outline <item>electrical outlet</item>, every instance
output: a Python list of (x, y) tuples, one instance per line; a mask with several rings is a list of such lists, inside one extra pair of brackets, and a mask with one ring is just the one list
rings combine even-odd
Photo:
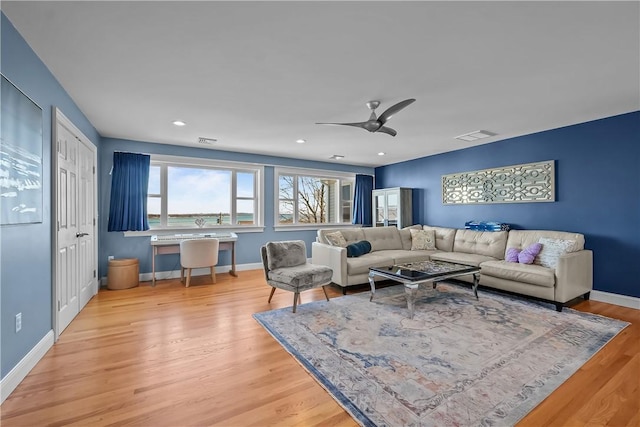
[(114, 256), (108, 256), (108, 261), (114, 260)]
[(22, 326), (22, 314), (21, 312), (15, 315), (15, 332), (17, 333), (21, 330)]

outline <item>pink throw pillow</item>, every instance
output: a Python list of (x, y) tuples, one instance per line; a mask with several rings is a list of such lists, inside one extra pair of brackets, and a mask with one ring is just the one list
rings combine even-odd
[(508, 248), (506, 253), (505, 260), (508, 262), (513, 262), (517, 263), (518, 261), (518, 257), (521, 251), (519, 249), (513, 248)]
[(538, 243), (533, 243), (533, 244), (524, 249), (517, 255), (518, 261), (523, 264), (532, 264), (535, 258), (540, 252), (542, 248), (542, 244)]

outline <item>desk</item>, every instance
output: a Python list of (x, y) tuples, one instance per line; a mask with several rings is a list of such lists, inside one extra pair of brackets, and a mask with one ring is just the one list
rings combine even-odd
[(231, 250), (231, 269), (229, 272), (232, 276), (237, 277), (235, 255), (235, 243), (237, 240), (237, 234), (231, 232), (229, 233), (215, 233), (193, 234), (157, 235), (151, 236), (150, 243), (153, 249), (152, 264), (152, 286), (155, 286), (156, 279), (155, 274), (155, 261), (157, 255), (170, 254), (175, 254), (180, 253), (180, 241), (190, 239), (208, 239), (215, 238), (219, 240), (219, 250)]

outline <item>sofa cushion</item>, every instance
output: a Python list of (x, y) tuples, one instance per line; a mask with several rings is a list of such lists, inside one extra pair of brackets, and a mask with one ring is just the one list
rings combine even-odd
[(422, 230), (422, 225), (414, 225), (406, 227), (403, 228), (399, 231), (402, 243), (402, 249), (407, 250), (411, 250), (412, 243), (411, 232), (410, 230), (413, 229)]
[(346, 246), (347, 253), (347, 257), (358, 257), (370, 252), (371, 252), (371, 245), (368, 241), (365, 240), (354, 243), (352, 243)]
[(420, 250), (435, 250), (435, 230), (410, 230), (411, 235), (412, 239), (411, 251)]
[(542, 245), (542, 249), (536, 257), (534, 262), (535, 264), (550, 268), (555, 268), (561, 255), (575, 251), (576, 244), (576, 240), (555, 239), (551, 238), (541, 237), (538, 243)]
[(347, 246), (347, 242), (343, 235), (341, 231), (334, 231), (336, 232), (328, 233), (324, 236), (329, 243), (329, 244), (333, 246), (345, 247)]
[(498, 259), (504, 259), (506, 248), (508, 232), (504, 231), (493, 232), (458, 229), (455, 235), (453, 250), (455, 252), (483, 255)]
[(437, 252), (430, 256), (432, 260), (436, 260), (445, 261), (469, 265), (478, 266), (483, 262), (490, 261), (494, 261), (497, 259), (495, 258), (483, 255), (463, 253), (461, 252)]
[(576, 242), (575, 249), (576, 251), (584, 249), (585, 240), (583, 234), (558, 231), (542, 230), (510, 230), (508, 236), (506, 248), (514, 247), (521, 250), (530, 245), (539, 241), (539, 239), (543, 237), (556, 239), (573, 240)]
[(365, 238), (362, 240), (366, 240), (370, 242), (372, 246), (372, 251), (376, 251), (392, 249), (403, 249), (402, 241), (401, 239), (399, 230), (395, 227), (376, 227), (363, 229)]
[(555, 284), (555, 277), (554, 270), (552, 269), (532, 264), (509, 263), (508, 261), (486, 261), (481, 264), (481, 276), (490, 276), (513, 281), (546, 287), (553, 287)]
[(518, 259), (519, 253), (520, 255), (521, 250), (516, 248), (508, 248), (505, 255), (505, 261), (510, 262), (516, 263), (519, 262)]
[(366, 273), (367, 275), (370, 267), (388, 267), (394, 265), (394, 259), (390, 256), (384, 254), (380, 254), (376, 252), (371, 252), (360, 257), (352, 258), (347, 258), (347, 271), (349, 276)]
[(326, 238), (326, 234), (331, 233), (338, 231), (342, 234), (347, 244), (352, 243), (363, 240), (365, 240), (364, 234), (361, 227), (353, 227), (349, 228), (344, 228), (338, 229), (334, 228), (330, 229), (317, 229), (317, 242), (325, 244), (330, 244)]
[(542, 248), (542, 243), (534, 243), (521, 251), (518, 255), (518, 262), (524, 264), (532, 264), (537, 255), (539, 254)]
[(393, 257), (395, 264), (400, 264), (413, 262), (426, 261), (430, 260), (431, 255), (440, 252), (436, 250), (418, 250), (414, 251), (396, 250), (390, 251), (384, 251), (383, 253), (387, 254)]
[(456, 228), (437, 227), (424, 225), (423, 228), (425, 230), (434, 230), (436, 239), (436, 249), (443, 251), (451, 252), (453, 250), (454, 240), (456, 232)]

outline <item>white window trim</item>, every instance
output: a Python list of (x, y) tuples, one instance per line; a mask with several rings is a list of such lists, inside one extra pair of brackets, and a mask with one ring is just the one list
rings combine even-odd
[[(301, 224), (297, 223), (291, 224), (278, 224), (280, 195), (279, 190), (279, 179), (280, 175), (292, 175), (325, 178), (330, 178), (342, 180), (350, 180), (355, 186), (355, 179), (356, 173), (354, 173), (317, 169), (297, 168), (287, 167), (274, 167), (274, 231), (301, 231), (314, 230), (325, 228), (352, 227), (353, 224), (344, 222), (332, 223), (321, 223)], [(298, 212), (296, 208), (294, 213), (294, 217), (297, 222)], [(341, 205), (336, 208), (341, 209)]]
[[(256, 181), (254, 185), (255, 196), (254, 200), (256, 216), (256, 225), (241, 226), (236, 224), (224, 225), (213, 227), (170, 227), (154, 228), (144, 231), (132, 231), (124, 232), (124, 236), (149, 236), (161, 234), (170, 234), (180, 232), (213, 232), (223, 230), (239, 233), (264, 231), (264, 206), (265, 202), (264, 177), (264, 165), (256, 163), (229, 161), (213, 159), (151, 154), (151, 164), (163, 163), (167, 165), (180, 166), (214, 168), (233, 170), (237, 172), (255, 172)], [(161, 194), (167, 194), (167, 181), (161, 177)], [(232, 203), (236, 202), (236, 195), (235, 182), (232, 182)], [(166, 212), (167, 197), (161, 198), (162, 208)]]

